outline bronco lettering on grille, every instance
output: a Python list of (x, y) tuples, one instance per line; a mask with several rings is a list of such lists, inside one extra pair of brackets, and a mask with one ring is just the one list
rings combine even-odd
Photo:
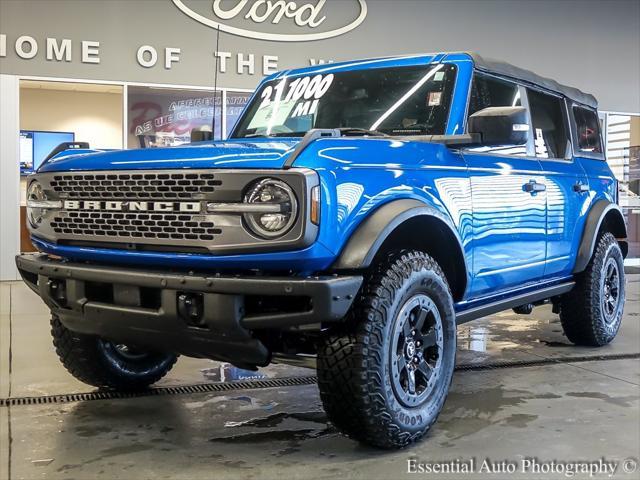
[(65, 210), (95, 210), (118, 211), (146, 211), (169, 212), (199, 213), (201, 209), (200, 202), (159, 202), (137, 201), (92, 201), (70, 200), (65, 200), (63, 205)]

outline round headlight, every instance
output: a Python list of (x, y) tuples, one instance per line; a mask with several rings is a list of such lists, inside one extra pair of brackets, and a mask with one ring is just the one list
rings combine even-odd
[[(43, 201), (47, 199), (44, 191), (40, 183), (34, 180), (29, 185), (27, 192), (27, 205), (29, 205), (29, 201)], [(27, 215), (29, 222), (33, 228), (38, 228), (42, 220), (45, 209), (27, 206)]]
[(259, 236), (267, 238), (274, 238), (284, 235), (295, 223), (298, 208), (294, 192), (285, 182), (271, 178), (267, 178), (259, 181), (250, 187), (244, 198), (244, 203), (256, 206), (255, 212), (245, 213), (244, 218), (250, 229)]

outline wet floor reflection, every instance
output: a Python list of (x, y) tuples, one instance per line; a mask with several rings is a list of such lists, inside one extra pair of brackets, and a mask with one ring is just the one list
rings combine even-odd
[(510, 311), (500, 313), (491, 317), (458, 326), (458, 350), (478, 353), (497, 354), (510, 350), (530, 350), (539, 348), (541, 344), (549, 347), (564, 346), (568, 342), (562, 331), (558, 316), (552, 313), (549, 306), (536, 308), (533, 314), (529, 315), (516, 314)]
[(283, 364), (272, 363), (268, 366), (254, 370), (250, 370), (237, 367), (229, 363), (212, 360), (181, 357), (175, 369), (157, 385), (161, 386), (182, 384), (201, 383), (220, 383), (239, 382), (292, 377), (304, 377), (314, 374), (315, 370)]
[(462, 327), (458, 332), (458, 348), (460, 349), (481, 352), (485, 352), (487, 348), (487, 342), (489, 335), (488, 329), (484, 327), (466, 328)]
[(208, 368), (201, 369), (204, 379), (209, 382), (225, 382), (242, 381), (264, 379), (274, 375), (268, 375), (268, 373), (265, 369), (256, 371), (242, 369), (234, 366), (228, 363), (223, 362)]

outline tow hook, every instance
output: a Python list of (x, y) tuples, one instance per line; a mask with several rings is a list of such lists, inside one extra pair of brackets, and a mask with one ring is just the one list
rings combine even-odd
[(188, 325), (201, 328), (207, 328), (203, 318), (204, 308), (204, 304), (203, 295), (196, 293), (178, 293), (177, 300), (177, 306), (178, 314), (182, 320), (184, 320)]
[(49, 279), (47, 284), (51, 298), (59, 305), (62, 307), (67, 307), (66, 282), (62, 280)]

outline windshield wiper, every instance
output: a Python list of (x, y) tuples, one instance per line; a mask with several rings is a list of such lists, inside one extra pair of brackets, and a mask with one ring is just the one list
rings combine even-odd
[[(388, 137), (388, 134), (378, 130), (371, 130), (353, 127), (342, 127), (340, 128), (326, 130), (336, 130), (343, 136), (367, 135), (372, 136), (381, 136)], [(305, 132), (280, 132), (276, 133), (272, 133), (268, 134), (264, 133), (252, 133), (246, 134), (241, 138), (262, 138), (285, 137), (301, 137), (305, 135)]]
[(247, 134), (239, 138), (264, 138), (287, 137), (300, 137), (304, 135), (304, 132), (282, 132), (277, 133), (273, 133), (269, 134), (263, 133), (255, 133)]
[(390, 136), (385, 133), (378, 130), (370, 130), (361, 128), (349, 127), (343, 127), (337, 129), (342, 134), (346, 136), (359, 134), (363, 135), (380, 136)]
[(245, 134), (243, 137), (240, 138), (265, 138), (271, 137), (275, 136), (271, 134), (269, 135), (261, 133), (253, 133), (249, 134)]

